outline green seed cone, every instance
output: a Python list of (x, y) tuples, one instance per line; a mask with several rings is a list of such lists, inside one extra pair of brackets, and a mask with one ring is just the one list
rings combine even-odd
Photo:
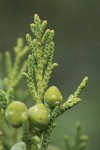
[(44, 98), (44, 103), (51, 108), (55, 108), (53, 107), (58, 106), (63, 102), (63, 99), (61, 93), (57, 87), (53, 86), (52, 86), (48, 89), (47, 90), (45, 93)]
[(42, 130), (46, 127), (49, 122), (50, 116), (49, 117), (49, 112), (45, 105), (41, 103), (37, 104), (29, 109), (29, 118), (34, 128), (38, 130)]
[(10, 103), (7, 108), (5, 115), (8, 122), (10, 124), (14, 127), (20, 127), (24, 121), (28, 119), (28, 112), (27, 108), (24, 103), (23, 103), (19, 101), (15, 101), (11, 103)]

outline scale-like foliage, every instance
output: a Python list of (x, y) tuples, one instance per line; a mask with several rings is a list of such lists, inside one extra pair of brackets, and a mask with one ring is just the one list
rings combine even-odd
[[(15, 58), (13, 63), (10, 52), (8, 50), (5, 54), (6, 67), (6, 71), (7, 75), (1, 81), (0, 77), (0, 111), (3, 111), (3, 115), (1, 115), (2, 121), (6, 120), (5, 121), (5, 125), (6, 129), (0, 127), (5, 135), (1, 140), (4, 146), (8, 146), (6, 149), (9, 149), (9, 147), (7, 144), (7, 139), (8, 133), (10, 134), (14, 127), (16, 132), (15, 131), (12, 137), (15, 135), (15, 138), (11, 141), (16, 140), (10, 146), (15, 145), (10, 150), (47, 150), (49, 143), (50, 135), (53, 130), (55, 126), (55, 122), (56, 118), (63, 114), (64, 112), (78, 104), (81, 100), (79, 96), (86, 85), (89, 77), (85, 77), (75, 92), (68, 97), (68, 99), (63, 102), (63, 98), (62, 95), (57, 87), (53, 86), (47, 90), (48, 85), (53, 69), (59, 65), (57, 63), (53, 63), (54, 49), (54, 44), (53, 40), (54, 34), (54, 30), (46, 29), (47, 21), (42, 21), (36, 13), (34, 16), (34, 23), (31, 24), (31, 30), (34, 35), (34, 39), (27, 33), (26, 38), (28, 45), (24, 47), (23, 41), (20, 37), (17, 42), (17, 46), (14, 48)], [(23, 76), (23, 74), (26, 76), (28, 88), (35, 103), (31, 108), (27, 109), (25, 105), (21, 101), (20, 106), (18, 101), (14, 102), (16, 93), (18, 93), (17, 87), (19, 83)], [(28, 49), (32, 50), (28, 56), (28, 61), (23, 61), (23, 58), (28, 51)], [(55, 103), (50, 106), (49, 103)], [(25, 71), (27, 67), (27, 73)], [(55, 91), (51, 90), (55, 88)], [(9, 129), (11, 129), (10, 133), (9, 133)], [(22, 95), (26, 92), (24, 91)], [(16, 143), (16, 141), (19, 142), (20, 143)], [(76, 150), (81, 150), (80, 148)]]

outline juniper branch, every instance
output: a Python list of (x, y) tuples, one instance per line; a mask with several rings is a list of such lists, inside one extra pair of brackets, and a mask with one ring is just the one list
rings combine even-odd
[(12, 66), (11, 53), (8, 51), (6, 51), (5, 54), (5, 59), (6, 67), (7, 75), (10, 79), (11, 78)]
[(37, 94), (35, 86), (35, 85), (34, 81), (35, 83), (33, 76), (33, 70), (34, 72), (33, 67), (32, 55), (29, 55), (28, 60), (28, 76), (27, 81), (29, 89), (29, 91), (30, 91), (32, 96), (35, 101), (37, 100)]
[(41, 21), (38, 15), (36, 13), (34, 16), (34, 23), (31, 24), (31, 30), (34, 35), (35, 35), (35, 39), (33, 41), (32, 38), (29, 34), (26, 35), (26, 39), (28, 43), (30, 50), (31, 48), (32, 56), (33, 66), (31, 66), (34, 71), (33, 74), (34, 81), (36, 81), (37, 99), (37, 101), (42, 101), (43, 99), (44, 93), (50, 79), (50, 76), (54, 67), (58, 66), (57, 65), (52, 63), (53, 56), (54, 50), (54, 41), (53, 43), (54, 31), (49, 29), (47, 29), (44, 33), (45, 28), (47, 24), (47, 21)]
[(32, 142), (31, 137), (32, 139), (32, 132), (30, 132), (30, 128), (29, 123), (30, 122), (27, 121), (23, 122), (22, 133), (23, 131), (22, 136), (22, 140), (26, 145), (27, 150), (31, 150), (31, 146)]
[(85, 77), (79, 86), (74, 94), (69, 97), (67, 101), (63, 104), (59, 106), (56, 106), (52, 112), (50, 117), (50, 121), (46, 129), (45, 128), (43, 143), (42, 142), (43, 146), (43, 149), (46, 150), (47, 150), (50, 136), (51, 131), (53, 130), (53, 126), (55, 119), (69, 109), (70, 109), (80, 102), (81, 100), (82, 99), (78, 98), (79, 95), (82, 91), (86, 85), (88, 80), (88, 79), (89, 78)]
[(28, 51), (28, 47), (26, 46), (24, 47), (23, 39), (22, 38), (18, 38), (17, 42), (17, 46), (15, 48), (14, 46), (15, 59), (13, 63), (12, 60), (10, 52), (7, 51), (5, 54), (5, 59), (6, 65), (7, 75), (4, 79), (4, 82), (7, 90), (9, 90), (11, 88), (15, 88), (21, 79), (22, 77), (22, 71), (26, 71), (25, 70), (27, 66), (27, 65), (24, 61), (21, 68), (20, 69), (21, 62), (22, 64), (22, 59)]

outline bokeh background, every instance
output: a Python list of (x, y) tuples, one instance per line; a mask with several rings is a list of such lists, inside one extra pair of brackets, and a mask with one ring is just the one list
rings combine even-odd
[(48, 20), (48, 28), (55, 30), (55, 39), (54, 37), (55, 45), (55, 54), (54, 61), (59, 63), (59, 67), (55, 69), (53, 73), (50, 81), (50, 85), (56, 85), (62, 92), (65, 99), (71, 94), (75, 91), (78, 85), (85, 76), (89, 76), (89, 82), (86, 88), (81, 95), (82, 101), (79, 105), (68, 111), (63, 115), (59, 118), (57, 120), (58, 125), (52, 134), (50, 143), (51, 143), (64, 149), (65, 148), (64, 144), (63, 137), (65, 133), (70, 135), (73, 140), (75, 122), (80, 121), (82, 125), (83, 133), (89, 135), (89, 142), (87, 150), (100, 150), (100, 0), (0, 0), (0, 51), (4, 53), (5, 50), (8, 50), (12, 52), (12, 50), (16, 43), (16, 39), (21, 36), (25, 39), (26, 33), (31, 33), (29, 24), (33, 22), (33, 16), (36, 12), (44, 21), (44, 19)]

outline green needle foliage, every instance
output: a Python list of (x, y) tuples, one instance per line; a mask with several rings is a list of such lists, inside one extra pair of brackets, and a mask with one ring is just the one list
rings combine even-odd
[(31, 48), (31, 53), (28, 58), (28, 69), (27, 78), (28, 86), (33, 98), (36, 102), (43, 101), (43, 97), (46, 89), (48, 85), (49, 80), (53, 69), (54, 68), (58, 65), (57, 64), (52, 62), (53, 58), (54, 48), (54, 44), (53, 40), (54, 34), (54, 30), (46, 29), (48, 30), (44, 31), (47, 24), (47, 21), (41, 21), (38, 15), (35, 15), (34, 18), (34, 24), (31, 24), (31, 30), (35, 37), (34, 41), (31, 36), (28, 34), (26, 35), (26, 39), (28, 43), (30, 50)]
[[(25, 71), (27, 67), (27, 63), (26, 59), (25, 62), (23, 59), (26, 54), (27, 54), (29, 49), (28, 46), (24, 46), (24, 43), (22, 38), (18, 38), (17, 41), (17, 45), (13, 48), (13, 52), (14, 52), (15, 57), (13, 60), (11, 53), (8, 51), (5, 52), (4, 55), (0, 52), (0, 113), (0, 131), (1, 129), (3, 133), (2, 137), (3, 141), (4, 146), (5, 144), (6, 149), (12, 145), (16, 140), (17, 138), (17, 133), (19, 132), (15, 130), (15, 129), (8, 125), (8, 124), (5, 119), (4, 115), (4, 111), (6, 110), (8, 104), (12, 102), (16, 97), (16, 99), (20, 99), (20, 97), (19, 92), (16, 91), (21, 91), (20, 87), (18, 87), (18, 85), (23, 76), (23, 71)], [(6, 72), (4, 74), (3, 69), (5, 63), (6, 68)], [(11, 136), (12, 140), (8, 137)], [(5, 61), (3, 61), (3, 58), (5, 58)], [(16, 137), (16, 138), (14, 138), (12, 137)], [(2, 66), (3, 64), (3, 68)], [(25, 97), (24, 98), (25, 100)]]
[(73, 95), (69, 96), (68, 100), (64, 103), (58, 107), (58, 106), (55, 107), (51, 114), (50, 121), (47, 128), (45, 130), (43, 144), (44, 149), (46, 150), (48, 146), (49, 140), (50, 135), (55, 125), (54, 124), (55, 119), (62, 114), (67, 110), (73, 107), (78, 104), (81, 100), (82, 99), (78, 98), (79, 95), (81, 91), (86, 85), (88, 78), (86, 78), (88, 77), (84, 78), (82, 82), (79, 86), (75, 93)]
[[(53, 63), (54, 44), (53, 39), (54, 35), (54, 31), (49, 29), (48, 29), (45, 31), (46, 24), (47, 26), (47, 21), (41, 21), (38, 15), (34, 15), (34, 24), (31, 24), (31, 30), (35, 37), (35, 39), (31, 39), (33, 38), (28, 34), (26, 35), (26, 39), (31, 50), (31, 53), (28, 58), (28, 73), (24, 73), (24, 74), (27, 78), (27, 83), (33, 99), (36, 103), (44, 103), (44, 100), (43, 100), (46, 89), (48, 86), (48, 85), (53, 68), (54, 68), (59, 65), (55, 64), (57, 63)], [(56, 106), (52, 111), (50, 114), (50, 120), (47, 127), (46, 127), (42, 133), (40, 132), (39, 134), (40, 138), (42, 134), (42, 138), (40, 140), (40, 145), (38, 145), (37, 149), (40, 149), (47, 150), (49, 142), (50, 135), (55, 125), (54, 123), (56, 118), (62, 114), (67, 110), (71, 108), (80, 102), (81, 100), (79, 97), (79, 96), (81, 92), (84, 88), (85, 87), (88, 80), (88, 77), (85, 77), (74, 94), (70, 96), (69, 97), (67, 101), (59, 106)]]
[[(5, 88), (7, 92), (8, 96), (8, 100), (11, 101), (11, 97), (14, 93), (13, 94), (14, 89), (15, 89), (22, 78), (23, 76), (23, 71), (25, 71), (27, 66), (27, 62), (26, 59), (23, 63), (23, 58), (27, 53), (29, 49), (28, 46), (24, 46), (24, 43), (22, 38), (18, 38), (17, 40), (17, 44), (15, 48), (14, 46), (13, 52), (14, 50), (15, 57), (14, 62), (12, 62), (11, 55), (9, 51), (6, 51), (5, 54), (5, 59), (6, 69), (7, 75), (4, 79), (4, 82)], [(13, 96), (13, 98), (12, 101), (14, 98)]]
[[(63, 114), (66, 111), (78, 104), (81, 100), (79, 96), (86, 85), (89, 77), (85, 77), (80, 84), (75, 92), (68, 97), (68, 99), (64, 100), (58, 88), (54, 86), (48, 88), (48, 84), (50, 80), (51, 74), (54, 68), (58, 66), (58, 64), (53, 62), (54, 50), (54, 44), (53, 40), (54, 34), (54, 30), (46, 29), (47, 21), (42, 21), (36, 13), (34, 16), (34, 22), (30, 25), (32, 33), (34, 34), (34, 38), (30, 37), (32, 36), (27, 33), (26, 38), (28, 45), (24, 47), (22, 38), (17, 39), (17, 45), (14, 49), (15, 59), (13, 63), (10, 52), (7, 51), (5, 54), (6, 67), (6, 71), (7, 75), (2, 80), (0, 76), (0, 102), (1, 122), (4, 120), (11, 130), (10, 132), (14, 129), (16, 137), (14, 143), (12, 147), (7, 145), (5, 141), (6, 137), (1, 138), (1, 145), (3, 144), (4, 148), (9, 149), (9, 146), (13, 150), (47, 150), (49, 145), (49, 141), (51, 133), (56, 126), (55, 122), (56, 118)], [(34, 106), (27, 108), (25, 104), (19, 101), (15, 101), (15, 95), (20, 91), (24, 92), (17, 86), (24, 74), (25, 78), (26, 76), (27, 84), (31, 97), (34, 102)], [(1, 126), (1, 131), (7, 135), (9, 129), (4, 124), (5, 131)], [(23, 58), (27, 53), (30, 48), (30, 53), (28, 56), (28, 60), (23, 61)], [(81, 150), (80, 148), (76, 150)], [(27, 71), (25, 71), (26, 69), (27, 67)], [(2, 114), (3, 111), (3, 116)]]
[(84, 150), (87, 146), (88, 141), (88, 137), (85, 135), (81, 135), (81, 126), (79, 122), (77, 122), (76, 125), (76, 131), (75, 140), (73, 144), (70, 140), (69, 142), (69, 138), (66, 134), (64, 138), (66, 147), (67, 150)]

